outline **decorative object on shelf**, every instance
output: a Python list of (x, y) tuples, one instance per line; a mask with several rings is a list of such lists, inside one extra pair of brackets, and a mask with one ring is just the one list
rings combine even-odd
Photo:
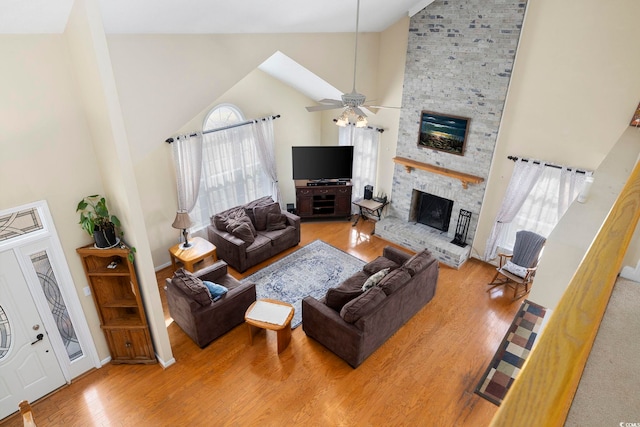
[[(80, 212), (80, 219), (79, 224), (88, 234), (94, 238), (96, 248), (101, 249), (107, 249), (119, 246), (128, 247), (121, 243), (121, 238), (125, 233), (118, 229), (121, 227), (121, 223), (117, 216), (110, 214), (105, 197), (98, 195), (91, 195), (83, 198), (77, 205), (76, 212)], [(135, 247), (129, 247), (129, 252), (127, 257), (130, 262), (134, 262)]]
[(181, 248), (188, 248), (193, 245), (188, 241), (188, 233), (187, 229), (192, 226), (192, 222), (187, 212), (182, 211), (178, 211), (175, 219), (173, 223), (172, 222), (172, 227), (178, 229), (182, 229), (182, 233), (184, 238), (184, 242)]
[(629, 126), (640, 127), (640, 104), (639, 104), (632, 119)]
[(428, 111), (421, 112), (418, 146), (446, 152), (458, 155), (463, 155), (470, 121), (470, 119), (462, 117), (450, 115), (445, 116), (441, 114)]
[(450, 242), (456, 245), (462, 247), (466, 247), (467, 245), (466, 240), (472, 212), (462, 209), (460, 209), (456, 230), (454, 239)]

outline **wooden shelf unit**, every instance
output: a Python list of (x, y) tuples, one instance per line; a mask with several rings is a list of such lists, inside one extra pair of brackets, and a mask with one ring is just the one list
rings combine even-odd
[[(106, 338), (112, 358), (112, 363), (140, 363), (147, 364), (156, 363), (155, 355), (134, 266), (134, 264), (128, 261), (129, 248), (123, 245), (108, 249), (97, 249), (92, 244), (76, 249), (81, 258), (83, 266), (100, 321), (101, 326)], [(117, 263), (116, 268), (106, 268), (112, 261)]]
[(394, 157), (393, 161), (404, 166), (407, 172), (410, 173), (413, 169), (417, 169), (453, 178), (460, 180), (464, 189), (468, 189), (468, 184), (477, 184), (483, 182), (484, 178), (464, 173), (441, 167), (420, 162), (414, 160), (401, 157)]
[(296, 214), (304, 219), (317, 218), (339, 218), (337, 217), (349, 218), (351, 214), (351, 201), (352, 185), (350, 181), (343, 185), (332, 185), (308, 186), (306, 180), (295, 180), (296, 194)]

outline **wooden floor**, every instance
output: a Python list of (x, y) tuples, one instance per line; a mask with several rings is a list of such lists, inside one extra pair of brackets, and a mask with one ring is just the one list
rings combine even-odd
[[(474, 389), (492, 357), (520, 304), (503, 295), (501, 289), (487, 294), (486, 289), (494, 271), (492, 267), (472, 258), (459, 271), (442, 265), (435, 298), (360, 366), (355, 370), (315, 341), (307, 337), (300, 326), (293, 331), (291, 345), (277, 356), (275, 332), (265, 331), (258, 334), (250, 347), (245, 325), (240, 325), (202, 350), (193, 343), (169, 317), (165, 308), (168, 330), (176, 363), (165, 370), (159, 365), (107, 365), (88, 374), (32, 406), (38, 426), (218, 426), (278, 426), (289, 425), (312, 426), (487, 426), (498, 408), (475, 394)], [(361, 222), (355, 227), (346, 221), (302, 223), (302, 246), (318, 238), (364, 260), (374, 259), (388, 243), (371, 234), (372, 222)], [(4, 426), (22, 426), (19, 416), (5, 420)], [(159, 286), (172, 271), (165, 269), (157, 273)], [(243, 277), (267, 265), (263, 263), (236, 277)]]

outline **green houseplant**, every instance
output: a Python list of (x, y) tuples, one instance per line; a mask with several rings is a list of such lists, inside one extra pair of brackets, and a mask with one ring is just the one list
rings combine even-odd
[[(106, 199), (99, 195), (92, 195), (83, 198), (78, 204), (76, 211), (80, 213), (80, 219), (79, 224), (89, 235), (93, 237), (98, 248), (107, 248), (115, 246), (119, 241), (117, 237), (117, 230), (121, 225), (120, 220), (114, 215), (110, 214), (107, 206)], [(120, 231), (120, 235), (124, 234)]]

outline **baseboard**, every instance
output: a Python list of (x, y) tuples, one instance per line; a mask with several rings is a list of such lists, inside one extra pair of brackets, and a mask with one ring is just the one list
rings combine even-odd
[(166, 262), (168, 263), (161, 264), (160, 266), (154, 267), (155, 272), (157, 272), (172, 265), (171, 262)]
[(631, 280), (636, 282), (640, 282), (640, 263), (638, 263), (638, 265), (634, 268), (627, 266), (622, 269), (620, 273), (620, 276), (626, 279)]
[(161, 358), (159, 357), (157, 353), (156, 354), (156, 358), (161, 366), (165, 369), (172, 365), (176, 363), (176, 361), (173, 357), (167, 361), (165, 361)]

